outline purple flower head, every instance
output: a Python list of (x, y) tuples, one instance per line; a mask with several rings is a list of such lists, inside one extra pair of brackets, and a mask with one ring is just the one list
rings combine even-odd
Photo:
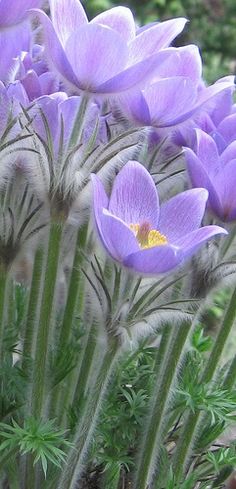
[(19, 56), (22, 51), (29, 51), (30, 49), (32, 35), (30, 25), (27, 19), (27, 10), (34, 7), (40, 7), (42, 3), (42, 0), (19, 0), (14, 2), (11, 0), (0, 0), (0, 52), (5, 54), (1, 55), (0, 64), (0, 80), (7, 82), (11, 79), (17, 64), (16, 58)]
[(188, 172), (193, 186), (197, 187), (201, 186), (207, 189), (209, 193), (209, 199), (208, 204), (212, 211), (223, 221), (228, 222), (236, 219), (236, 194), (235, 190), (236, 186), (236, 141), (231, 142), (221, 153), (213, 137), (200, 129), (196, 129), (196, 140), (194, 150), (185, 147), (185, 153)]
[[(137, 124), (150, 126), (159, 128), (163, 128), (177, 125), (182, 123), (193, 116), (206, 104), (218, 94), (232, 86), (232, 81), (228, 81), (212, 85), (199, 91), (198, 84), (193, 78), (179, 75), (177, 70), (177, 75), (161, 78), (141, 91), (134, 91), (122, 97), (120, 102), (121, 110), (131, 119)], [(170, 74), (175, 72), (171, 64), (174, 64), (175, 56), (171, 56), (165, 65), (170, 66)], [(193, 57), (192, 62), (193, 66), (197, 64)], [(166, 75), (169, 69), (166, 69)]]
[(115, 7), (99, 15), (89, 22), (82, 6), (79, 0), (50, 0), (52, 23), (42, 11), (32, 11), (32, 14), (38, 16), (43, 26), (46, 51), (50, 63), (61, 77), (74, 89), (100, 94), (111, 94), (123, 92), (143, 83), (150, 75), (170, 54), (164, 50), (183, 29), (187, 20), (181, 18), (169, 20), (152, 26), (136, 34), (135, 22), (131, 11), (124, 7)]
[(43, 47), (38, 45), (34, 45), (31, 52), (22, 52), (17, 60), (17, 64), (15, 72), (15, 81), (21, 81), (27, 95), (29, 101), (32, 101), (41, 96), (46, 95), (50, 95), (58, 91), (59, 91), (59, 83), (58, 79), (54, 73), (48, 71), (46, 63), (43, 59), (44, 51)]
[(203, 217), (208, 196), (208, 192), (204, 189), (199, 188), (186, 191), (172, 198), (160, 207), (159, 200), (155, 185), (148, 171), (139, 162), (129, 161), (116, 177), (109, 199), (100, 180), (94, 173), (92, 177), (94, 195), (93, 201), (95, 221), (99, 236), (105, 249), (113, 259), (141, 274), (155, 274), (168, 272), (184, 262), (188, 258), (195, 253), (204, 242), (217, 234), (228, 234), (223, 228), (216, 226), (208, 226), (199, 228)]
[[(78, 113), (81, 101), (81, 96), (75, 96), (69, 97), (63, 92), (58, 92), (48, 96), (43, 96), (38, 98), (29, 110), (29, 115), (32, 119), (32, 124), (35, 131), (45, 143), (49, 143), (48, 138), (49, 136), (51, 151), (53, 152), (52, 157), (57, 159), (59, 151), (66, 154), (77, 114)], [(100, 116), (99, 107), (95, 104), (91, 103), (89, 107), (82, 135), (81, 143), (86, 143), (92, 135), (98, 119), (100, 124), (97, 136), (98, 139), (104, 135), (103, 127), (105, 123)]]
[[(215, 87), (216, 91), (214, 96), (208, 99), (200, 109), (193, 114), (193, 118), (186, 124), (182, 124), (181, 126), (177, 127), (171, 137), (172, 143), (178, 146), (185, 146), (193, 148), (195, 143), (195, 129), (199, 128), (211, 135), (214, 135), (215, 140), (220, 150), (224, 149), (227, 144), (224, 140), (224, 134), (220, 134), (221, 130), (221, 124), (226, 118), (234, 113), (234, 107), (232, 104), (232, 95), (234, 88), (234, 76), (229, 76), (218, 80), (215, 84), (208, 88), (204, 86), (200, 86), (200, 93), (210, 89), (209, 88)], [(232, 140), (233, 125), (231, 125), (231, 142)], [(227, 87), (227, 83), (229, 83), (228, 90)], [(236, 131), (233, 132), (236, 136)]]

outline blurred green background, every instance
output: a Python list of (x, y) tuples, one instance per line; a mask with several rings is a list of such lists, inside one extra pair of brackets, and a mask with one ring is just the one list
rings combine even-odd
[(104, 10), (116, 5), (124, 5), (129, 7), (135, 15), (138, 23), (143, 24), (158, 20), (164, 20), (172, 17), (183, 16), (189, 19), (190, 23), (186, 26), (184, 34), (178, 38), (176, 45), (181, 45), (191, 43), (197, 44), (200, 47), (204, 64), (204, 77), (209, 83), (213, 82), (217, 79), (228, 74), (234, 74), (236, 70), (236, 0), (148, 0), (144, 1), (138, 0), (84, 0), (83, 4), (90, 18)]

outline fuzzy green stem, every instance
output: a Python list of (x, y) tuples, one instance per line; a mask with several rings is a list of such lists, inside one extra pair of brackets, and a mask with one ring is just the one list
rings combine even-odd
[(224, 388), (229, 390), (232, 389), (235, 383), (236, 377), (236, 354), (233, 358), (227, 373), (225, 378), (224, 381), (223, 386)]
[(33, 355), (33, 346), (34, 328), (36, 319), (38, 300), (40, 292), (40, 281), (42, 272), (43, 258), (43, 249), (40, 247), (35, 253), (33, 270), (30, 289), (27, 311), (25, 328), (23, 349), (22, 356), (22, 368), (26, 370), (28, 363), (29, 359), (31, 359)]
[(70, 339), (72, 326), (78, 298), (80, 286), (80, 278), (81, 272), (80, 267), (83, 260), (83, 256), (81, 252), (85, 246), (87, 235), (87, 224), (83, 228), (79, 229), (77, 237), (76, 246), (73, 263), (69, 286), (68, 290), (66, 306), (65, 307), (62, 325), (60, 333), (59, 344), (59, 352), (63, 345)]
[(4, 351), (3, 350), (4, 337), (5, 311), (5, 304), (7, 285), (7, 272), (2, 267), (0, 270), (0, 364), (1, 362), (2, 364)]
[[(189, 414), (186, 419), (184, 424), (177, 444), (173, 462), (173, 469), (177, 482), (180, 481), (184, 473), (186, 467), (191, 456), (195, 440), (198, 432), (199, 422), (201, 422), (201, 411)], [(212, 351), (210, 355), (202, 376), (201, 382), (205, 384), (210, 382), (213, 378), (220, 361), (223, 350), (235, 320), (236, 312), (236, 287), (233, 292), (220, 328), (217, 335)]]
[(86, 391), (86, 387), (89, 375), (94, 357), (95, 350), (97, 342), (96, 341), (96, 328), (92, 324), (89, 334), (87, 338), (87, 342), (85, 347), (82, 361), (78, 378), (75, 392), (74, 397), (74, 401), (78, 407), (80, 405), (84, 397)]
[(52, 222), (50, 229), (47, 258), (44, 276), (43, 288), (40, 309), (36, 347), (36, 352), (33, 373), (32, 406), (32, 415), (36, 418), (40, 418), (42, 414), (42, 410), (44, 399), (46, 385), (46, 380), (47, 362), (49, 341), (52, 313), (58, 266), (60, 251), (60, 247), (62, 232), (62, 227), (60, 224)]
[(96, 385), (93, 391), (86, 400), (86, 405), (83, 411), (82, 418), (80, 421), (79, 426), (74, 439), (74, 447), (69, 453), (65, 469), (59, 481), (58, 489), (76, 489), (77, 487), (79, 476), (84, 467), (85, 458), (88, 451), (89, 445), (97, 424), (98, 418), (100, 412), (102, 401), (105, 395), (109, 381), (114, 370), (114, 368), (118, 360), (119, 350), (116, 342), (114, 342), (107, 350), (97, 376)]
[[(186, 322), (179, 327), (174, 327), (168, 344), (168, 348), (163, 353), (163, 357), (162, 364), (156, 363), (158, 374), (158, 380), (155, 385), (152, 399), (151, 400), (149, 413), (146, 419), (145, 428), (137, 465), (137, 469), (135, 483), (135, 489), (146, 489), (152, 481), (155, 470), (155, 466), (163, 440), (165, 428), (165, 415), (172, 397), (172, 392), (177, 376), (185, 349), (185, 344), (191, 328), (191, 324)], [(167, 340), (166, 337), (164, 344)]]
[[(80, 268), (83, 258), (81, 250), (83, 250), (86, 242), (87, 234), (87, 225), (86, 225), (78, 231), (74, 256), (71, 274), (69, 284), (65, 309), (64, 310), (63, 318), (58, 343), (58, 349), (59, 355), (65, 344), (67, 344), (70, 339), (73, 325), (73, 321), (77, 310), (79, 293), (81, 296), (81, 303), (83, 300), (83, 287), (81, 283), (81, 272)], [(59, 395), (62, 394), (63, 398), (61, 405), (63, 405), (63, 414), (65, 411), (66, 400), (64, 396), (65, 392), (61, 388), (61, 384), (57, 385), (52, 392), (50, 404), (50, 412), (53, 418), (57, 414), (57, 410)], [(73, 373), (70, 373), (67, 382), (68, 388), (67, 386), (66, 392), (69, 390)]]
[(84, 123), (85, 118), (90, 99), (88, 95), (85, 95), (81, 97), (81, 101), (80, 105), (74, 124), (69, 143), (69, 148), (74, 149), (72, 148), (76, 145), (80, 138), (84, 127), (83, 123)]

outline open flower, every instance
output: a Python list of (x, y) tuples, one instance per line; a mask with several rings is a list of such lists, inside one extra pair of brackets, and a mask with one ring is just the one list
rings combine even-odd
[[(198, 128), (196, 131), (196, 142), (194, 150), (185, 147), (185, 153), (188, 171), (193, 187), (201, 186), (207, 189), (209, 193), (209, 205), (212, 211), (222, 220), (226, 222), (231, 221), (236, 219), (236, 195), (235, 191), (236, 185), (236, 141), (231, 142), (221, 153), (214, 139), (214, 135), (211, 136)], [(229, 135), (229, 127), (225, 124), (228, 130)], [(230, 117), (234, 118), (234, 115)]]
[(49, 62), (63, 79), (67, 81), (74, 89), (100, 94), (119, 93), (138, 85), (146, 79), (171, 54), (164, 50), (184, 28), (187, 19), (179, 18), (156, 24), (136, 34), (135, 20), (130, 10), (124, 7), (115, 7), (99, 15), (89, 22), (81, 3), (77, 0), (50, 0), (52, 21), (40, 10), (31, 12), (36, 14), (43, 25), (45, 46)]
[(92, 178), (94, 193), (94, 213), (97, 229), (101, 240), (106, 250), (113, 259), (134, 270), (143, 274), (153, 274), (167, 272), (179, 265), (196, 252), (203, 243), (217, 234), (228, 234), (223, 228), (216, 226), (208, 226), (199, 228), (203, 217), (208, 196), (208, 192), (204, 189), (199, 188), (186, 191), (172, 198), (160, 207), (159, 200), (155, 185), (148, 171), (139, 162), (129, 161), (117, 176), (113, 186), (111, 195), (109, 199), (99, 178), (93, 174)]

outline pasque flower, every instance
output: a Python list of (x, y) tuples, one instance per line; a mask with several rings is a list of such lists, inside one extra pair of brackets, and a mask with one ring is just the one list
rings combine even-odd
[(92, 175), (93, 189), (93, 201), (95, 221), (99, 236), (106, 250), (112, 258), (137, 272), (144, 274), (153, 274), (167, 272), (179, 265), (196, 252), (204, 242), (217, 234), (228, 234), (225, 230), (218, 226), (207, 226), (199, 228), (203, 217), (208, 196), (207, 190), (200, 188), (189, 190), (179, 194), (169, 200), (160, 207), (158, 196), (155, 185), (148, 171), (139, 162), (129, 161), (115, 179), (110, 198), (109, 199), (100, 180), (95, 174)]
[(116, 7), (98, 15), (90, 23), (79, 0), (50, 0), (52, 21), (40, 10), (34, 12), (39, 18), (43, 26), (46, 51), (50, 63), (63, 79), (67, 81), (72, 87), (81, 90), (103, 94), (122, 92), (140, 84), (171, 54), (164, 50), (184, 28), (187, 19), (180, 18), (169, 20), (165, 22), (158, 23), (136, 33), (134, 18), (130, 10), (124, 7)]
[(27, 51), (30, 49), (31, 37), (31, 31), (29, 23), (27, 19), (27, 11), (29, 9), (41, 6), (43, 0), (20, 0), (13, 2), (10, 0), (0, 0), (0, 50), (1, 54), (0, 65), (0, 80), (4, 81), (8, 81), (15, 66), (16, 62), (16, 57), (19, 56), (22, 51)]
[[(200, 129), (196, 129), (196, 140), (194, 150), (185, 147), (185, 153), (188, 171), (193, 187), (201, 186), (207, 189), (209, 193), (209, 206), (214, 213), (224, 221), (231, 221), (236, 219), (236, 194), (235, 190), (236, 186), (236, 141), (232, 141), (228, 146), (222, 135), (220, 139), (221, 143), (217, 145), (214, 139), (215, 135), (209, 135)], [(223, 128), (227, 127), (227, 132), (226, 136), (231, 140), (228, 124), (230, 119), (232, 119), (232, 131), (234, 128), (235, 114), (227, 118), (228, 120), (223, 121), (219, 127)], [(222, 141), (226, 143), (224, 147)]]

